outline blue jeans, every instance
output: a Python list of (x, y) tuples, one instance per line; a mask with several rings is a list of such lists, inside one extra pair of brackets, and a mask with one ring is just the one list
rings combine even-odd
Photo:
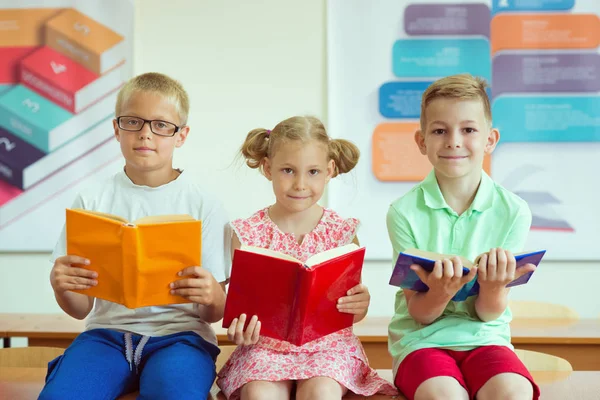
[(105, 329), (96, 329), (81, 333), (66, 350), (64, 354), (49, 363), (45, 386), (38, 399), (115, 399), (122, 395), (137, 390), (141, 393), (137, 399), (206, 399), (215, 378), (215, 360), (220, 351), (217, 347), (209, 343), (193, 332), (186, 332), (159, 337), (150, 337), (124, 333)]

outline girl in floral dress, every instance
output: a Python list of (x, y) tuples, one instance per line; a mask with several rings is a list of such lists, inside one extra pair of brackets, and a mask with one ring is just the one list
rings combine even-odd
[[(302, 261), (317, 253), (358, 241), (356, 235), (358, 220), (353, 218), (343, 219), (334, 211), (317, 205), (329, 180), (339, 174), (348, 172), (358, 163), (359, 149), (349, 141), (329, 138), (322, 123), (314, 117), (293, 117), (279, 123), (273, 130), (257, 129), (250, 131), (240, 151), (249, 167), (258, 169), (272, 182), (276, 203), (260, 210), (247, 219), (233, 220), (232, 249), (240, 248), (241, 244), (266, 248), (288, 254)], [(217, 384), (229, 399), (288, 399), (295, 389), (296, 399), (331, 399), (340, 398), (349, 391), (362, 395), (371, 395), (376, 393), (397, 394), (397, 390), (370, 367), (361, 343), (349, 327), (300, 346), (267, 337), (260, 337), (260, 323), (254, 315), (243, 332), (246, 316), (242, 314), (238, 319), (234, 319), (228, 331), (228, 337), (239, 346), (218, 374)], [(353, 314), (355, 323), (366, 316), (370, 298), (367, 286), (359, 284), (338, 300), (338, 311)]]

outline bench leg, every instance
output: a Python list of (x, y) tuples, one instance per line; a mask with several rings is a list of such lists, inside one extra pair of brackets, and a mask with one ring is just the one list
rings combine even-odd
[(10, 348), (11, 346), (11, 338), (9, 337), (4, 337), (3, 340), (3, 348)]

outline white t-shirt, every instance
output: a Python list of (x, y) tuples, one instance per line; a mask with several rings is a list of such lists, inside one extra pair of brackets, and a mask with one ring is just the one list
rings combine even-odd
[[(104, 182), (79, 194), (73, 204), (72, 208), (79, 208), (114, 214), (133, 221), (142, 217), (172, 214), (188, 214), (202, 221), (202, 250), (201, 254), (202, 268), (209, 270), (218, 282), (225, 282), (229, 277), (231, 262), (230, 247), (231, 233), (226, 214), (220, 202), (205, 192), (196, 184), (192, 182), (184, 171), (176, 180), (155, 188), (134, 184), (122, 170)], [(152, 336), (160, 336), (187, 331), (193, 331), (209, 342), (217, 345), (216, 337), (211, 325), (199, 319), (198, 308), (203, 306), (194, 303), (132, 309), (116, 303), (96, 298), (93, 309), (86, 320), (86, 330), (102, 328)], [(66, 231), (64, 227), (62, 233), (52, 255), (52, 263), (57, 258), (66, 254)]]

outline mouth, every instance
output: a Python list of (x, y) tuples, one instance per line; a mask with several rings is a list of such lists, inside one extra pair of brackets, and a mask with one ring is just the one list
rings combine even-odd
[(153, 152), (156, 150), (146, 147), (138, 147), (133, 149), (137, 152), (148, 153)]
[(458, 160), (465, 159), (468, 157), (466, 156), (438, 156), (442, 159), (453, 160)]
[(296, 200), (304, 200), (309, 198), (309, 196), (287, 196), (291, 199)]

